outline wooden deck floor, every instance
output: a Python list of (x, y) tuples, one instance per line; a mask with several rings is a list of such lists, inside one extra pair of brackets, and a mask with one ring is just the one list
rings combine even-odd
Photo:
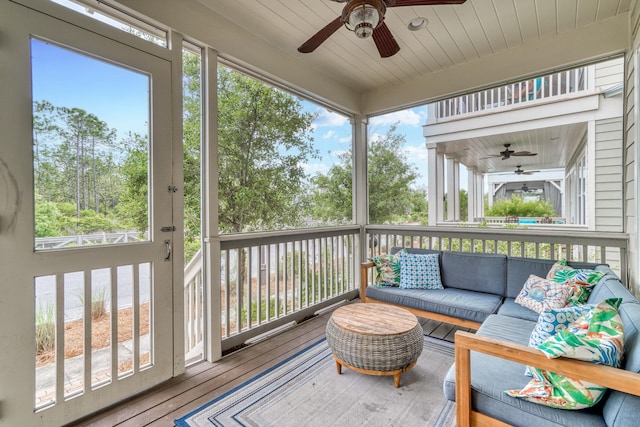
[[(331, 313), (324, 313), (280, 334), (228, 355), (214, 363), (203, 362), (188, 368), (185, 374), (170, 380), (138, 396), (123, 402), (96, 415), (70, 425), (101, 427), (124, 426), (136, 427), (147, 426), (174, 426), (173, 420), (195, 409), (244, 382), (324, 337), (326, 324)], [(426, 334), (453, 341), (453, 334), (460, 329), (452, 325), (419, 318)]]

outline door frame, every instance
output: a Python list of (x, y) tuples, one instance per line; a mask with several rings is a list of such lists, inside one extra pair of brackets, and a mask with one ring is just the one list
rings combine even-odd
[[(130, 54), (137, 52), (140, 56), (147, 55), (165, 63), (165, 82), (170, 84), (162, 98), (153, 97), (163, 117), (151, 123), (151, 134), (165, 135), (168, 146), (151, 148), (167, 150), (166, 156), (173, 157), (171, 171), (154, 189), (154, 199), (161, 190), (168, 195), (167, 188), (182, 182), (182, 110), (180, 70), (181, 66), (181, 42), (174, 51), (150, 43), (55, 4), (42, 0), (13, 0), (0, 4), (0, 26), (6, 39), (0, 47), (0, 78), (10, 82), (0, 104), (0, 126), (3, 130), (4, 148), (0, 154), (0, 177), (7, 190), (7, 197), (0, 201), (0, 265), (3, 293), (12, 297), (2, 299), (0, 306), (4, 326), (0, 326), (4, 343), (9, 349), (3, 357), (2, 378), (0, 393), (3, 409), (3, 420), (12, 425), (43, 425), (67, 423), (88, 413), (81, 399), (74, 398), (34, 413), (35, 328), (34, 323), (35, 306), (31, 304), (29, 309), (17, 301), (35, 301), (33, 277), (60, 262), (72, 263), (73, 251), (61, 251), (54, 254), (35, 253), (33, 247), (34, 237), (33, 162), (30, 143), (26, 144), (27, 155), (23, 144), (31, 139), (32, 102), (31, 91), (31, 74), (22, 64), (30, 64), (30, 50), (21, 47), (18, 55), (2, 55), (2, 51), (8, 49), (14, 52), (16, 44), (29, 44), (30, 34), (24, 30), (25, 20), (40, 23), (33, 35), (52, 40), (63, 45), (66, 38), (72, 41), (69, 45), (87, 52), (101, 52), (97, 40), (111, 44), (117, 43)], [(167, 379), (184, 371), (183, 314), (183, 251), (177, 250), (169, 266), (169, 289), (161, 304), (167, 312), (166, 324), (172, 334), (170, 341), (172, 355), (166, 355), (166, 373), (161, 377)], [(174, 248), (182, 248), (182, 190), (178, 188), (170, 202), (168, 220), (175, 224), (176, 232), (160, 234), (159, 228), (170, 224), (157, 224), (151, 221), (151, 240), (160, 242), (169, 237)], [(99, 399), (103, 407), (123, 398), (108, 395), (104, 388), (86, 392), (103, 394)], [(64, 27), (60, 37), (48, 37), (47, 20), (53, 20)], [(118, 247), (104, 247), (90, 250), (103, 252), (118, 259)], [(164, 248), (157, 247), (158, 254), (164, 254)]]

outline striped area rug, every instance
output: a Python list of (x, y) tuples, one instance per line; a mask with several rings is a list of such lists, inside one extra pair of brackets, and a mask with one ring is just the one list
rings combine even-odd
[(255, 426), (294, 427), (302, 426), (424, 426), (455, 427), (455, 405), (445, 399), (442, 389), (443, 378), (453, 361), (453, 342), (425, 336), (424, 349), (415, 367), (402, 375), (400, 388), (394, 388), (392, 376), (375, 376), (359, 374), (344, 368), (341, 375), (337, 374), (335, 363), (325, 339), (321, 340), (268, 370), (175, 421), (177, 427), (242, 426)]

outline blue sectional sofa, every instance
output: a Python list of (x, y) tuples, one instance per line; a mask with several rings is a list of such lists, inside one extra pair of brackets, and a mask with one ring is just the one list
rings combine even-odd
[[(531, 273), (544, 278), (555, 261), (509, 257), (503, 255), (455, 253), (410, 249), (413, 253), (439, 253), (443, 290), (408, 290), (396, 288), (379, 288), (368, 283), (367, 274), (373, 263), (367, 262), (362, 264), (361, 298), (363, 302), (391, 304), (401, 306), (419, 316), (477, 329), (475, 334), (464, 332), (456, 333), (456, 362), (447, 373), (443, 386), (446, 397), (457, 402), (457, 426), (500, 422), (517, 426), (599, 426), (634, 427), (640, 425), (640, 302), (622, 283), (613, 271), (604, 265), (569, 263), (575, 268), (594, 268), (606, 273), (592, 291), (587, 302), (595, 304), (609, 298), (622, 298), (619, 312), (623, 322), (626, 340), (622, 369), (618, 369), (564, 358), (547, 359), (539, 350), (527, 347), (529, 339), (539, 314), (513, 302)], [(600, 384), (610, 389), (597, 406), (583, 410), (563, 410), (540, 405), (505, 395), (504, 390), (520, 389), (532, 379), (525, 375), (525, 364), (538, 367)]]

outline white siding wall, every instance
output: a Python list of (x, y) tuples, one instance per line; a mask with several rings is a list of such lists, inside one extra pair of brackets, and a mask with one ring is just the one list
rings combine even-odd
[(597, 90), (604, 91), (622, 82), (622, 80), (624, 73), (624, 58), (619, 58), (601, 63), (597, 63), (594, 67), (595, 71), (595, 85)]
[(639, 278), (639, 265), (638, 234), (636, 214), (637, 194), (637, 182), (639, 178), (636, 172), (637, 166), (635, 161), (636, 157), (637, 135), (637, 114), (635, 106), (637, 100), (636, 89), (636, 51), (640, 45), (640, 35), (638, 29), (640, 14), (640, 6), (637, 2), (632, 12), (630, 25), (632, 30), (632, 49), (627, 53), (626, 60), (625, 91), (625, 145), (623, 158), (625, 167), (624, 174), (625, 184), (624, 188), (625, 198), (625, 230), (630, 236), (628, 253), (630, 274), (629, 273), (630, 286), (636, 293), (640, 293)]
[(623, 231), (623, 168), (622, 117), (612, 119), (598, 120), (595, 124), (595, 228), (598, 231), (606, 231), (619, 232)]

